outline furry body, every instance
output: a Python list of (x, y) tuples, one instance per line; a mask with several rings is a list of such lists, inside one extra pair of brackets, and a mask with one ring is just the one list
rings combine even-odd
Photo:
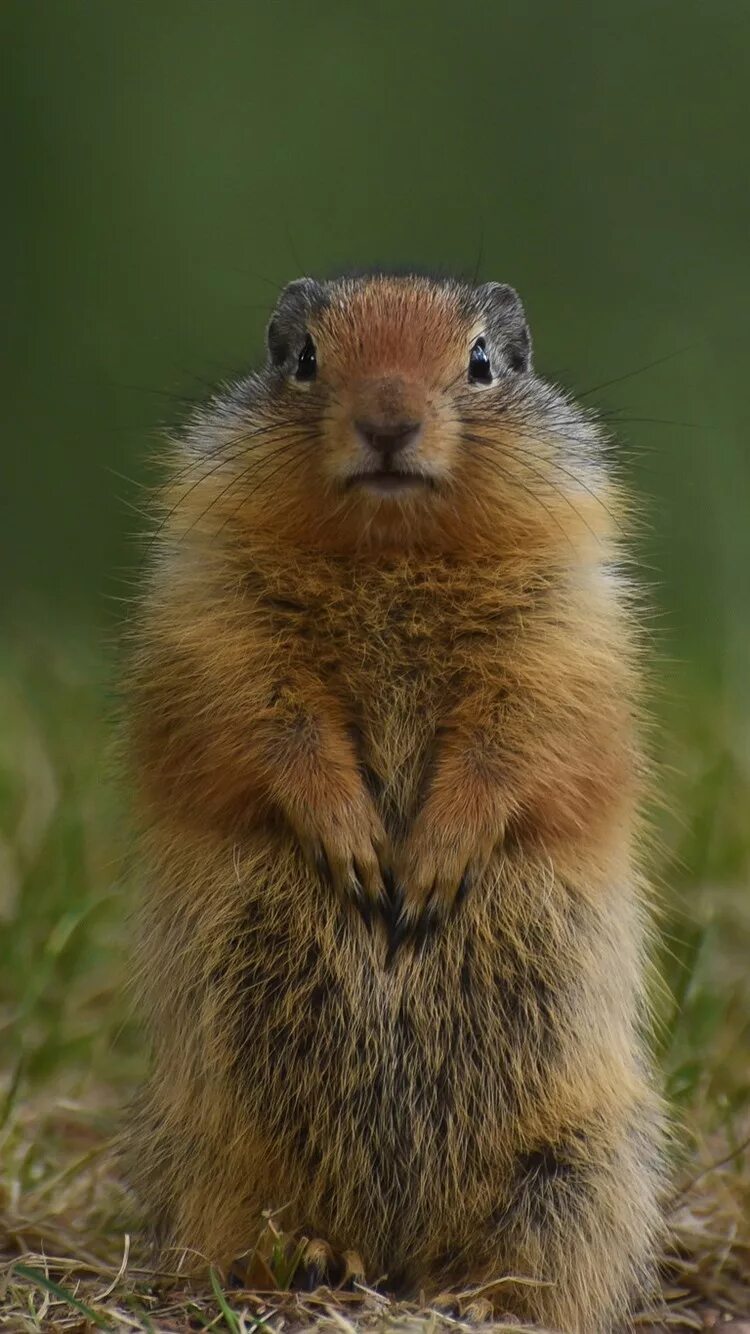
[[(284, 1207), (280, 1224), (360, 1252), (369, 1278), (409, 1291), (523, 1278), (496, 1288), (497, 1305), (566, 1331), (601, 1334), (647, 1281), (658, 1220), (660, 1117), (643, 1056), (643, 910), (633, 848), (641, 769), (635, 727), (638, 667), (627, 600), (612, 570), (614, 493), (597, 462), (595, 428), (530, 374), (501, 377), (503, 420), (491, 415), (492, 398), (451, 388), (454, 364), (478, 318), (465, 291), (416, 280), (378, 280), (338, 287), (305, 319), (329, 357), (326, 388), (284, 408), (255, 381), (231, 394), (195, 422), (174, 463), (155, 573), (140, 610), (132, 685), (132, 751), (147, 881), (141, 919), (140, 973), (154, 1042), (153, 1071), (130, 1126), (131, 1174), (163, 1244), (226, 1267), (256, 1239), (262, 1209)], [(339, 386), (354, 384), (370, 415), (374, 364), (380, 381), (398, 371), (398, 411), (428, 422), (419, 448), (443, 468), (432, 494), (398, 502), (342, 497), (322, 468), (344, 465), (350, 409)], [(353, 319), (368, 329), (367, 365), (347, 363)], [(262, 443), (247, 473), (248, 447), (235, 446), (243, 431)], [(532, 441), (543, 490), (522, 469)], [(486, 442), (495, 440), (504, 471), (492, 470)], [(405, 337), (412, 309), (425, 345)], [(299, 424), (315, 421), (316, 454)]]

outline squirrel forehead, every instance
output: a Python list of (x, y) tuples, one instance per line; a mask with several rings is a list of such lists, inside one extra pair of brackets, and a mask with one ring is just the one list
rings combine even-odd
[(429, 283), (418, 279), (382, 279), (360, 284), (348, 284), (332, 294), (330, 300), (311, 322), (311, 328), (327, 361), (350, 374), (363, 374), (388, 368), (430, 373), (451, 362), (459, 349), (463, 351), (475, 319), (457, 288)]

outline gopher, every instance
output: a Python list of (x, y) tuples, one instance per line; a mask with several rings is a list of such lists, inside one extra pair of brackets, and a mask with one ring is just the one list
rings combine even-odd
[(129, 1173), (159, 1244), (193, 1271), (212, 1264), (225, 1271), (256, 1242), (265, 1210), (280, 1208), (283, 1229), (309, 1239), (321, 1281), (352, 1272), (402, 1295), (481, 1287), (496, 1309), (572, 1334), (600, 1334), (622, 1320), (650, 1283), (661, 1212), (663, 1116), (647, 1056), (647, 895), (637, 863), (644, 769), (639, 737), (643, 672), (636, 611), (620, 548), (629, 512), (596, 420), (532, 370), (530, 335), (520, 299), (509, 285), (381, 274), (323, 282), (302, 278), (284, 288), (268, 327), (266, 366), (217, 392), (171, 444), (148, 577), (133, 622), (128, 741), (144, 885), (138, 951), (141, 994), (153, 1046), (151, 1073), (128, 1123)]

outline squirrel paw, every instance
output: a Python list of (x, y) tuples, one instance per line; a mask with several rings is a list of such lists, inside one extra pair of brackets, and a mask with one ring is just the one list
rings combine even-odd
[(437, 825), (426, 812), (418, 818), (396, 859), (393, 890), (391, 894), (392, 914), (390, 941), (390, 958), (404, 941), (410, 940), (415, 948), (421, 948), (460, 906), (485, 869), (500, 836), (484, 835), (480, 837), (456, 821), (451, 828)]
[(381, 867), (385, 859), (387, 841), (384, 829), (370, 800), (364, 796), (360, 800), (347, 802), (324, 818), (299, 831), (300, 840), (309, 864), (342, 901), (353, 904), (369, 930), (375, 911), (382, 909), (387, 897)]
[(338, 1254), (322, 1239), (313, 1239), (306, 1243), (293, 1279), (293, 1286), (298, 1289), (310, 1292), (321, 1286), (351, 1289), (356, 1282), (364, 1282), (365, 1275), (363, 1263), (358, 1253), (352, 1250), (346, 1250)]
[(473, 1297), (454, 1292), (444, 1292), (437, 1296), (430, 1304), (432, 1308), (440, 1314), (444, 1314), (453, 1319), (472, 1325), (481, 1325), (489, 1323), (495, 1318), (495, 1310), (492, 1303), (489, 1299), (479, 1296)]

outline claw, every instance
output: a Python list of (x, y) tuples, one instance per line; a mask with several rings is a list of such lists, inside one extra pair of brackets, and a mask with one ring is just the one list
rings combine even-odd
[(301, 1274), (300, 1285), (301, 1290), (310, 1293), (314, 1292), (323, 1282), (324, 1272), (317, 1263), (311, 1263), (303, 1267)]
[(415, 953), (423, 952), (432, 934), (439, 924), (441, 917), (440, 907), (433, 900), (428, 900), (423, 912), (417, 922), (413, 932), (413, 946)]
[(325, 852), (322, 846), (318, 845), (315, 850), (314, 855), (314, 863), (315, 869), (323, 882), (329, 889), (333, 889), (334, 881), (333, 876), (329, 862)]
[(400, 891), (396, 883), (393, 872), (389, 866), (381, 867), (381, 875), (386, 896), (388, 902), (393, 902), (396, 896)]
[(381, 872), (385, 890), (386, 898), (383, 904), (383, 915), (390, 932), (394, 929), (403, 912), (405, 899), (402, 887), (397, 882), (392, 871), (388, 868)]
[(473, 877), (469, 870), (467, 869), (460, 880), (452, 906), (452, 912), (455, 913), (464, 902), (472, 885)]
[(409, 918), (405, 916), (402, 908), (398, 915), (391, 917), (388, 950), (386, 960), (386, 966), (391, 966), (400, 947), (410, 935), (412, 930), (412, 924)]
[(303, 1291), (312, 1292), (324, 1285), (329, 1286), (335, 1279), (334, 1270), (338, 1270), (341, 1266), (330, 1247), (324, 1241), (314, 1240), (309, 1242), (305, 1248), (302, 1258), (294, 1276), (294, 1286)]
[(246, 1279), (247, 1277), (245, 1267), (240, 1260), (235, 1260), (232, 1264), (226, 1276), (226, 1286), (232, 1289), (244, 1289), (247, 1285)]
[(363, 1262), (358, 1252), (351, 1250), (345, 1250), (341, 1256), (343, 1271), (339, 1286), (344, 1290), (353, 1291), (357, 1283), (364, 1283), (366, 1275)]
[(396, 878), (392, 869), (388, 866), (383, 873), (383, 882), (386, 890), (387, 900), (384, 906), (383, 913), (388, 936), (388, 946), (386, 958), (386, 967), (390, 967), (399, 948), (411, 930), (411, 924), (405, 913), (405, 896), (403, 888)]
[(351, 884), (353, 903), (369, 933), (372, 928), (372, 916), (373, 910), (371, 901), (365, 892), (362, 883), (361, 873), (355, 861), (354, 863)]

